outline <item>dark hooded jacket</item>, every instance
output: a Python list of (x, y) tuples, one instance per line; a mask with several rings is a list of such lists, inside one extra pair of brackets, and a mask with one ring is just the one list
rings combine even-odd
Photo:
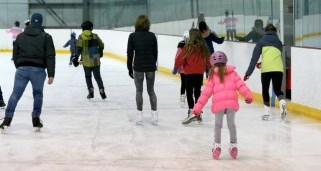
[(49, 34), (45, 32), (41, 26), (37, 24), (31, 24), (25, 28), (24, 32), (18, 35), (13, 50), (13, 58), (16, 68), (23, 66), (31, 66), (38, 67), (47, 68), (48, 77), (54, 77), (55, 73), (55, 49), (52, 38)]

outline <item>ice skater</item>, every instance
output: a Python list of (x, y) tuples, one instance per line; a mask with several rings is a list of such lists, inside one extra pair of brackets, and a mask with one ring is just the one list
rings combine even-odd
[[(262, 93), (264, 105), (264, 112), (262, 116), (262, 120), (269, 120), (270, 114), (270, 97), (269, 92), (270, 82), (272, 81), (273, 90), (279, 101), (279, 104), (281, 119), (285, 119), (287, 114), (287, 110), (285, 98), (283, 93), (281, 89), (284, 69), (282, 58), (282, 43), (279, 39), (277, 34), (277, 30), (272, 24), (268, 24), (265, 28), (265, 34), (261, 40), (257, 43), (253, 51), (252, 57), (248, 68), (246, 72), (244, 78), (244, 82), (250, 77), (254, 70), (256, 66), (261, 69), (261, 75)], [(261, 63), (257, 63), (261, 56), (262, 54), (262, 58)]]
[(230, 144), (229, 148), (230, 156), (234, 159), (236, 159), (238, 154), (237, 143), (237, 138), (235, 122), (235, 115), (239, 108), (238, 97), (237, 90), (244, 97), (246, 103), (251, 103), (253, 100), (252, 93), (250, 90), (242, 80), (235, 70), (236, 68), (232, 66), (226, 64), (228, 60), (224, 52), (218, 51), (211, 55), (214, 61), (214, 64), (211, 70), (209, 77), (200, 97), (199, 98), (192, 111), (193, 114), (189, 116), (186, 120), (186, 122), (190, 122), (197, 119), (208, 100), (212, 95), (212, 103), (211, 112), (215, 115), (214, 138), (214, 147), (212, 153), (214, 159), (219, 159), (221, 152), (221, 131), (223, 120), (224, 115), (226, 115), (228, 128), (230, 133)]
[[(191, 115), (194, 104), (198, 99), (200, 95), (203, 81), (203, 74), (206, 68), (211, 68), (210, 59), (210, 54), (205, 41), (202, 37), (199, 29), (192, 28), (189, 32), (189, 39), (188, 41), (175, 61), (175, 67), (179, 69), (182, 65), (184, 72), (186, 75), (186, 91), (188, 106), (189, 109), (187, 115), (187, 119)], [(198, 115), (197, 120), (198, 122), (202, 122), (202, 119), (200, 115)], [(188, 124), (185, 119), (181, 124)]]
[(73, 31), (70, 35), (70, 41), (69, 39), (63, 47), (65, 48), (69, 46), (70, 46), (70, 51), (71, 55), (70, 56), (69, 65), (72, 65), (72, 59), (75, 55), (76, 56), (77, 49), (76, 48), (77, 41), (76, 37), (76, 33), (74, 32)]
[[(43, 122), (39, 119), (42, 111), (44, 82), (48, 73), (48, 83), (49, 85), (53, 83), (55, 74), (55, 49), (52, 38), (49, 34), (44, 31), (42, 24), (43, 19), (42, 15), (38, 13), (34, 13), (31, 17), (31, 25), (26, 28), (23, 33), (19, 34), (16, 40), (13, 50), (14, 63), (16, 67), (16, 71), (14, 80), (13, 91), (9, 99), (7, 107), (5, 111), (5, 117), (3, 122), (0, 126), (1, 131), (3, 131), (10, 126), (17, 104), (23, 94), (26, 87), (29, 82), (31, 82), (33, 93), (34, 102), (33, 103), (32, 119), (33, 127), (36, 127), (39, 131), (43, 126)], [(45, 69), (47, 69), (47, 73), (46, 73)]]
[(88, 92), (87, 99), (91, 99), (94, 98), (94, 89), (92, 81), (92, 72), (98, 85), (100, 95), (102, 99), (106, 99), (107, 97), (105, 93), (105, 90), (102, 78), (101, 79), (100, 68), (101, 63), (100, 59), (103, 55), (104, 44), (97, 34), (93, 33), (92, 32), (93, 28), (93, 24), (90, 20), (86, 21), (81, 24), (82, 32), (79, 36), (77, 42), (77, 52), (74, 58), (73, 59), (73, 63), (76, 68), (79, 64), (79, 57), (81, 54), (81, 59), (84, 70), (86, 81)]
[(144, 77), (146, 78), (147, 90), (149, 97), (151, 108), (151, 116), (153, 124), (158, 124), (157, 98), (154, 88), (155, 80), (155, 73), (157, 69), (158, 49), (158, 45), (157, 40), (155, 34), (149, 31), (150, 27), (150, 21), (146, 15), (141, 15), (137, 17), (135, 24), (135, 31), (129, 35), (127, 47), (127, 67), (129, 75), (134, 81), (136, 89), (136, 103), (137, 107), (136, 120), (136, 124), (140, 125), (143, 121), (143, 87)]
[[(175, 65), (172, 71), (172, 75), (173, 73), (174, 75), (178, 73), (180, 74), (181, 83), (180, 92), (180, 103), (182, 107), (185, 104), (186, 94), (185, 95), (186, 89), (186, 76), (184, 72), (183, 66), (179, 67), (181, 68), (176, 68)], [(182, 50), (184, 47), (189, 38), (189, 31), (185, 31), (183, 34), (183, 40), (178, 43), (177, 50), (175, 57), (175, 61), (180, 54), (181, 54)]]
[[(7, 30), (7, 34), (8, 33), (12, 35), (13, 47), (14, 47), (16, 39), (19, 34), (23, 32), (23, 30), (24, 29), (20, 28), (20, 23), (19, 21), (15, 21), (14, 23), (14, 27), (11, 28)], [(11, 60), (14, 60), (13, 56)]]

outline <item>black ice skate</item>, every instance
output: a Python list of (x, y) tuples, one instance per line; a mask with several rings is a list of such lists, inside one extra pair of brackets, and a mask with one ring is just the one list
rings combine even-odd
[(4, 108), (6, 105), (3, 100), (0, 100), (0, 108), (3, 109), (4, 109)]
[(10, 126), (12, 119), (12, 118), (5, 117), (4, 120), (0, 126), (1, 133), (5, 133), (5, 129)]
[(36, 131), (40, 131), (43, 126), (42, 122), (39, 117), (33, 117), (32, 119), (33, 127), (37, 128), (36, 129)]
[(104, 99), (102, 100), (106, 99), (106, 95), (104, 89), (100, 89), (99, 91), (102, 99)]
[(187, 118), (182, 121), (182, 124), (186, 125), (187, 124), (192, 123), (190, 122), (197, 121), (199, 123), (203, 122), (202, 121), (201, 115), (197, 116), (191, 113), (193, 112), (190, 110), (189, 109)]
[(94, 97), (94, 89), (92, 88), (89, 89), (89, 94), (87, 95), (87, 99), (95, 98)]

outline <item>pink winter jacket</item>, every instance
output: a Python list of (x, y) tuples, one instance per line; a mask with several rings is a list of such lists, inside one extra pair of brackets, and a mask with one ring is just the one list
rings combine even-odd
[(222, 110), (227, 109), (235, 109), (237, 112), (239, 109), (238, 97), (237, 90), (241, 93), (244, 98), (252, 101), (253, 99), (252, 93), (249, 89), (244, 82), (236, 72), (234, 66), (226, 65), (226, 74), (224, 79), (224, 83), (221, 83), (218, 74), (218, 68), (215, 68), (213, 77), (208, 79), (206, 84), (197, 102), (194, 106), (193, 111), (194, 114), (200, 114), (203, 108), (207, 102), (209, 98), (213, 95), (212, 100), (212, 105), (211, 109), (212, 113), (215, 113)]

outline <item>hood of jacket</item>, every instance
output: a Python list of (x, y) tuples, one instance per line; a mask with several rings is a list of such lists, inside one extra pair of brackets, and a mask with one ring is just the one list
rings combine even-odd
[(211, 32), (211, 30), (209, 29), (207, 30), (203, 33), (201, 33), (202, 37), (205, 38), (209, 36)]
[(93, 33), (92, 32), (88, 30), (84, 30), (81, 34), (82, 37), (84, 38), (85, 37), (89, 39), (89, 38)]
[(32, 36), (36, 36), (42, 33), (43, 31), (44, 33), (44, 28), (43, 30), (42, 26), (38, 25), (31, 25), (27, 26), (24, 30), (24, 33), (27, 35)]

